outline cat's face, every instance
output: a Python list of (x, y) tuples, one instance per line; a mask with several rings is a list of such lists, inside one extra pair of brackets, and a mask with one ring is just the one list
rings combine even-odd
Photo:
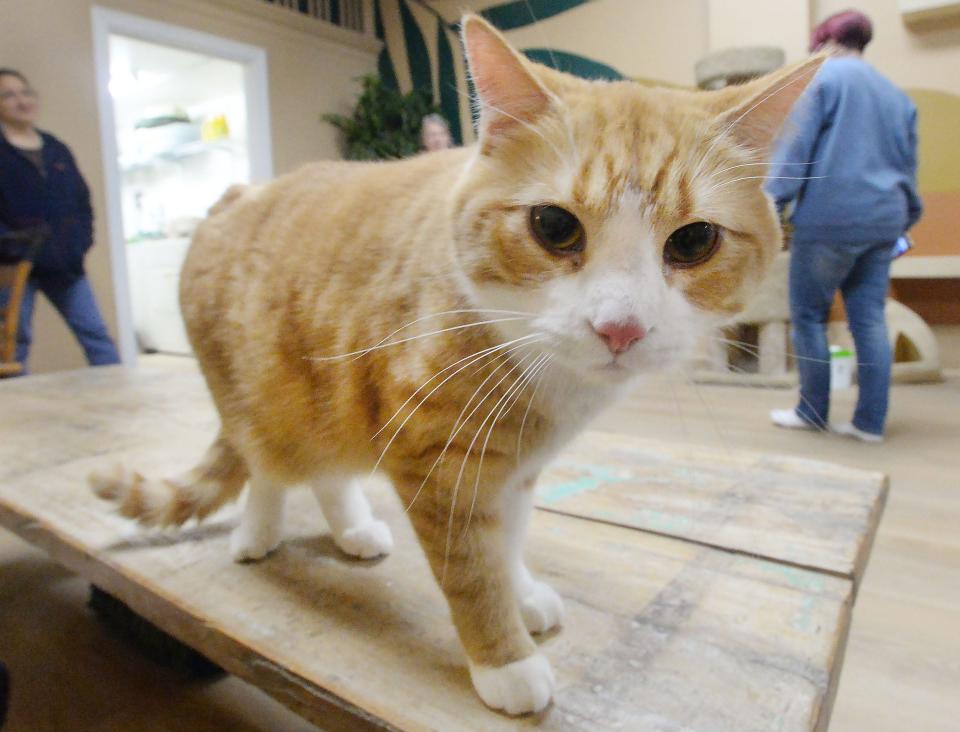
[[(536, 346), (590, 380), (615, 383), (645, 371), (659, 370), (688, 358), (702, 336), (745, 305), (782, 241), (775, 211), (761, 186), (770, 139), (806, 80), (801, 78), (773, 110), (767, 102), (764, 117), (750, 107), (770, 92), (771, 81), (724, 94), (691, 93), (647, 88), (631, 83), (588, 83), (521, 62), (487, 26), (466, 24), (466, 45), (484, 109), (479, 152), (461, 182), (454, 213), (458, 255), (482, 307), (527, 312), (531, 318), (503, 323), (507, 335), (544, 334)], [(773, 80), (774, 92), (784, 84)]]

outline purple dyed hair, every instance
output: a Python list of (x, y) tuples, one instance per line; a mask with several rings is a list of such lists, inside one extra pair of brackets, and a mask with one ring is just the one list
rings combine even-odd
[(810, 51), (815, 51), (828, 42), (832, 41), (840, 45), (862, 52), (872, 39), (872, 24), (868, 16), (856, 10), (847, 10), (832, 15), (817, 26), (811, 34), (810, 45)]

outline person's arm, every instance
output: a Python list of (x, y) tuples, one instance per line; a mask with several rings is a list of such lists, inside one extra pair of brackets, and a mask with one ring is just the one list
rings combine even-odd
[(0, 236), (3, 236), (13, 231), (12, 227), (7, 224), (7, 219), (10, 214), (7, 200), (4, 194), (4, 188), (7, 183), (7, 179), (4, 175), (4, 171), (0, 168)]
[(908, 150), (907, 161), (909, 180), (906, 190), (908, 202), (908, 220), (907, 227), (908, 231), (919, 219), (923, 211), (923, 203), (917, 191), (917, 110), (913, 108), (908, 121)]
[(67, 152), (77, 183), (76, 213), (82, 244), (82, 250), (84, 254), (93, 244), (93, 213), (89, 188), (82, 175), (71, 152)]
[(823, 83), (818, 78), (810, 86), (795, 106), (786, 124), (778, 144), (771, 158), (766, 189), (777, 205), (778, 210), (782, 210), (787, 204), (799, 197), (813, 169), (813, 157), (826, 116), (824, 96), (825, 92)]

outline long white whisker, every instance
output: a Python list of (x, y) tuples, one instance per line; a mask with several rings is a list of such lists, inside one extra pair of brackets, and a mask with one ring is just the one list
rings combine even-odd
[(701, 157), (693, 176), (693, 180), (697, 178), (702, 170), (702, 166), (716, 146), (720, 143), (721, 140), (725, 139), (730, 131), (751, 112), (768, 100), (784, 91), (794, 84), (816, 73), (817, 68), (804, 74), (796, 76), (792, 78), (760, 99), (736, 118), (726, 127), (718, 133), (715, 136), (711, 143)]
[[(709, 336), (714, 340), (731, 346), (751, 356), (759, 357), (760, 347), (741, 341), (733, 340), (717, 336)], [(829, 364), (831, 360), (801, 356), (795, 353), (781, 351), (777, 353), (782, 353), (796, 360), (801, 360), (816, 363)], [(862, 363), (858, 362), (857, 366), (873, 366), (874, 364), (866, 362)]]
[(539, 374), (532, 394), (525, 410), (518, 433), (517, 444), (517, 451), (516, 453), (518, 462), (519, 462), (522, 443), (522, 436), (530, 411), (542, 382), (547, 368), (554, 356), (550, 355), (547, 360), (543, 368)]
[(818, 69), (815, 69), (804, 74), (793, 77), (760, 99), (734, 119), (717, 137), (708, 149), (706, 154), (708, 154), (717, 143), (723, 138), (739, 123), (749, 114), (761, 105), (770, 99), (786, 90), (791, 86), (801, 81), (805, 81), (807, 77), (815, 74)]
[[(477, 436), (476, 433), (463, 459), (454, 488), (451, 500), (447, 531), (444, 562), (440, 583), (442, 587), (445, 579), (449, 556), (450, 542), (452, 535), (452, 530), (459, 490), (466, 463)], [(533, 354), (527, 354), (501, 377), (499, 381), (490, 388), (459, 427), (452, 437), (456, 436), (469, 421), (473, 414), (483, 405), (486, 400), (499, 386), (505, 380), (515, 371), (522, 366), (523, 362)]]
[[(429, 398), (446, 383), (474, 363), (482, 359), (495, 357), (496, 352), (506, 348), (505, 353), (510, 353), (537, 342), (536, 337), (541, 334), (531, 334), (491, 349), (486, 349), (481, 355), (477, 356), (446, 377), (421, 399), (414, 409), (403, 419), (383, 449), (371, 472), (376, 472), (387, 452), (407, 423)], [(512, 347), (508, 347), (518, 341), (526, 341)], [(410, 399), (403, 403), (406, 405)], [(419, 392), (423, 385), (417, 391)]]
[(781, 179), (792, 180), (810, 180), (827, 178), (829, 176), (778, 176), (764, 175), (762, 176), (744, 176), (721, 182), (711, 187), (707, 192), (710, 193), (723, 187), (746, 180), (760, 179), (767, 180), (777, 180)]
[[(755, 162), (745, 163), (729, 166), (713, 172), (708, 180), (711, 180), (722, 174), (731, 170), (746, 167), (768, 166), (773, 164), (768, 160)], [(815, 164), (820, 161), (812, 161), (810, 162), (777, 163), (775, 167), (790, 166), (807, 166)]]
[[(477, 410), (487, 396), (486, 394), (461, 424), (466, 412), (473, 400), (487, 382), (495, 376), (498, 371), (510, 361), (504, 361), (493, 369), (481, 382), (469, 398), (455, 421), (448, 439), (440, 453), (431, 466), (411, 500), (404, 510), (406, 513), (410, 510), (425, 486), (431, 475), (441, 461), (458, 433)], [(500, 384), (505, 376), (492, 388), (494, 389)]]
[(707, 413), (715, 432), (723, 444), (728, 455), (732, 455), (732, 449), (724, 433), (720, 430), (715, 416), (702, 394), (698, 384), (694, 380), (693, 384), (695, 393)]
[[(466, 97), (478, 108), (489, 109), (508, 118), (513, 120), (539, 137), (554, 151), (561, 162), (565, 160), (563, 152), (540, 130), (533, 125), (499, 108), (480, 99), (478, 95), (471, 96), (457, 87), (450, 85), (459, 94)], [(550, 95), (555, 99), (555, 95)]]
[[(465, 535), (470, 523), (479, 491), (482, 467), (486, 451), (495, 426), (502, 416), (508, 414), (529, 382), (548, 358), (547, 354), (542, 354), (523, 371), (518, 379), (501, 399), (502, 404), (493, 419), (488, 430), (482, 446), (476, 470), (473, 495), (465, 524), (461, 532), (461, 538)], [(497, 407), (495, 404), (494, 407), (481, 424), (474, 438), (475, 439), (482, 429), (483, 425)]]
[(533, 22), (533, 26), (537, 31), (542, 41), (550, 56), (554, 69), (559, 70), (556, 58), (552, 49), (546, 37), (546, 35), (542, 30), (539, 19), (536, 16), (529, 0), (525, 0), (526, 7)]
[[(541, 334), (535, 333), (509, 341), (505, 343), (492, 346), (464, 357), (445, 367), (432, 376), (407, 398), (393, 414), (377, 431), (371, 438), (371, 440), (376, 439), (414, 398), (431, 382), (445, 372), (470, 359), (503, 349), (521, 341)], [(470, 365), (476, 361), (472, 360), (466, 366)], [(447, 379), (440, 383), (446, 383)], [(459, 373), (461, 369), (454, 373)]]
[(323, 362), (342, 359), (354, 356), (355, 360), (373, 351), (445, 333), (473, 327), (477, 327), (496, 323), (530, 319), (526, 317), (516, 317), (500, 318), (463, 324), (429, 332), (386, 343), (381, 342), (373, 346), (359, 350), (334, 356), (318, 357), (307, 357), (311, 360)]
[[(816, 421), (810, 425), (815, 429), (823, 433), (828, 433), (831, 431), (828, 423), (817, 415)], [(816, 411), (810, 403), (802, 394), (798, 392), (799, 398), (810, 408), (812, 412), (816, 413)], [(745, 374), (750, 373), (745, 370), (732, 365), (729, 367), (736, 372)]]
[[(495, 309), (473, 308), (462, 308), (437, 312), (422, 316), (399, 327), (371, 347), (372, 348), (379, 346), (401, 331), (423, 321), (447, 315), (482, 313), (487, 314), (508, 315), (536, 317), (535, 313), (522, 311)], [(340, 357), (345, 357), (354, 354), (345, 354)]]

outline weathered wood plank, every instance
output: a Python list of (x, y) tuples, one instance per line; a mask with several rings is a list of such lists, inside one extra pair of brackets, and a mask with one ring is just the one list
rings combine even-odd
[(730, 550), (848, 577), (858, 583), (864, 572), (870, 545), (878, 524), (887, 491), (886, 476), (812, 460), (676, 445), (593, 431), (581, 436), (546, 470), (539, 483), (539, 507), (695, 541)]
[[(331, 714), (375, 728), (381, 722), (404, 729), (512, 729), (517, 723), (486, 710), (472, 692), (445, 604), (395, 500), (382, 485), (373, 491), (375, 503), (397, 534), (398, 552), (382, 562), (354, 562), (340, 555), (328, 537), (321, 515), (305, 491), (292, 494), (290, 538), (278, 553), (259, 565), (233, 565), (227, 549), (230, 514), (179, 534), (139, 535), (76, 488), (93, 460), (81, 460), (47, 471), (39, 471), (0, 488), (0, 522), (134, 607), (138, 612), (313, 721), (333, 729)], [(521, 722), (558, 730), (590, 729), (811, 730), (826, 700), (849, 611), (852, 588), (847, 580), (572, 517), (543, 513), (535, 517), (530, 542), (530, 564), (564, 596), (569, 612), (565, 628), (542, 644), (558, 673), (557, 703), (541, 717)], [(147, 454), (132, 450), (127, 456), (149, 461)]]
[[(378, 563), (349, 560), (335, 549), (318, 508), (305, 491), (292, 492), (288, 542), (263, 564), (241, 566), (231, 563), (226, 547), (236, 508), (178, 533), (141, 534), (89, 495), (83, 478), (91, 468), (117, 459), (156, 475), (188, 468), (217, 428), (208, 398), (192, 366), (181, 370), (137, 371), (106, 369), (0, 384), (0, 522), (134, 607), (138, 612), (307, 717), (330, 729), (380, 728), (493, 730), (532, 726), (554, 729), (696, 730), (700, 732), (825, 729), (849, 623), (854, 584), (841, 574), (808, 569), (815, 561), (769, 562), (748, 551), (719, 549), (727, 535), (695, 542), (545, 511), (534, 516), (528, 554), (531, 566), (562, 593), (569, 609), (565, 628), (541, 643), (558, 672), (557, 702), (539, 717), (516, 721), (487, 711), (472, 692), (448, 612), (396, 499), (384, 484), (371, 485), (372, 500), (398, 538), (396, 554)], [(636, 464), (624, 460), (633, 472), (611, 488), (569, 492), (553, 503), (599, 495), (620, 524), (639, 504), (631, 499)], [(577, 464), (605, 464), (597, 457), (614, 442), (600, 435), (601, 445), (561, 466), (544, 478), (548, 505), (553, 487), (578, 479)], [(735, 473), (758, 463), (728, 456), (703, 466), (692, 457), (687, 465), (716, 482), (736, 485)], [(717, 528), (751, 520), (753, 514), (732, 512)], [(773, 483), (792, 466), (765, 465)], [(614, 443), (632, 459), (629, 441)], [(678, 516), (682, 504), (668, 506)]]

